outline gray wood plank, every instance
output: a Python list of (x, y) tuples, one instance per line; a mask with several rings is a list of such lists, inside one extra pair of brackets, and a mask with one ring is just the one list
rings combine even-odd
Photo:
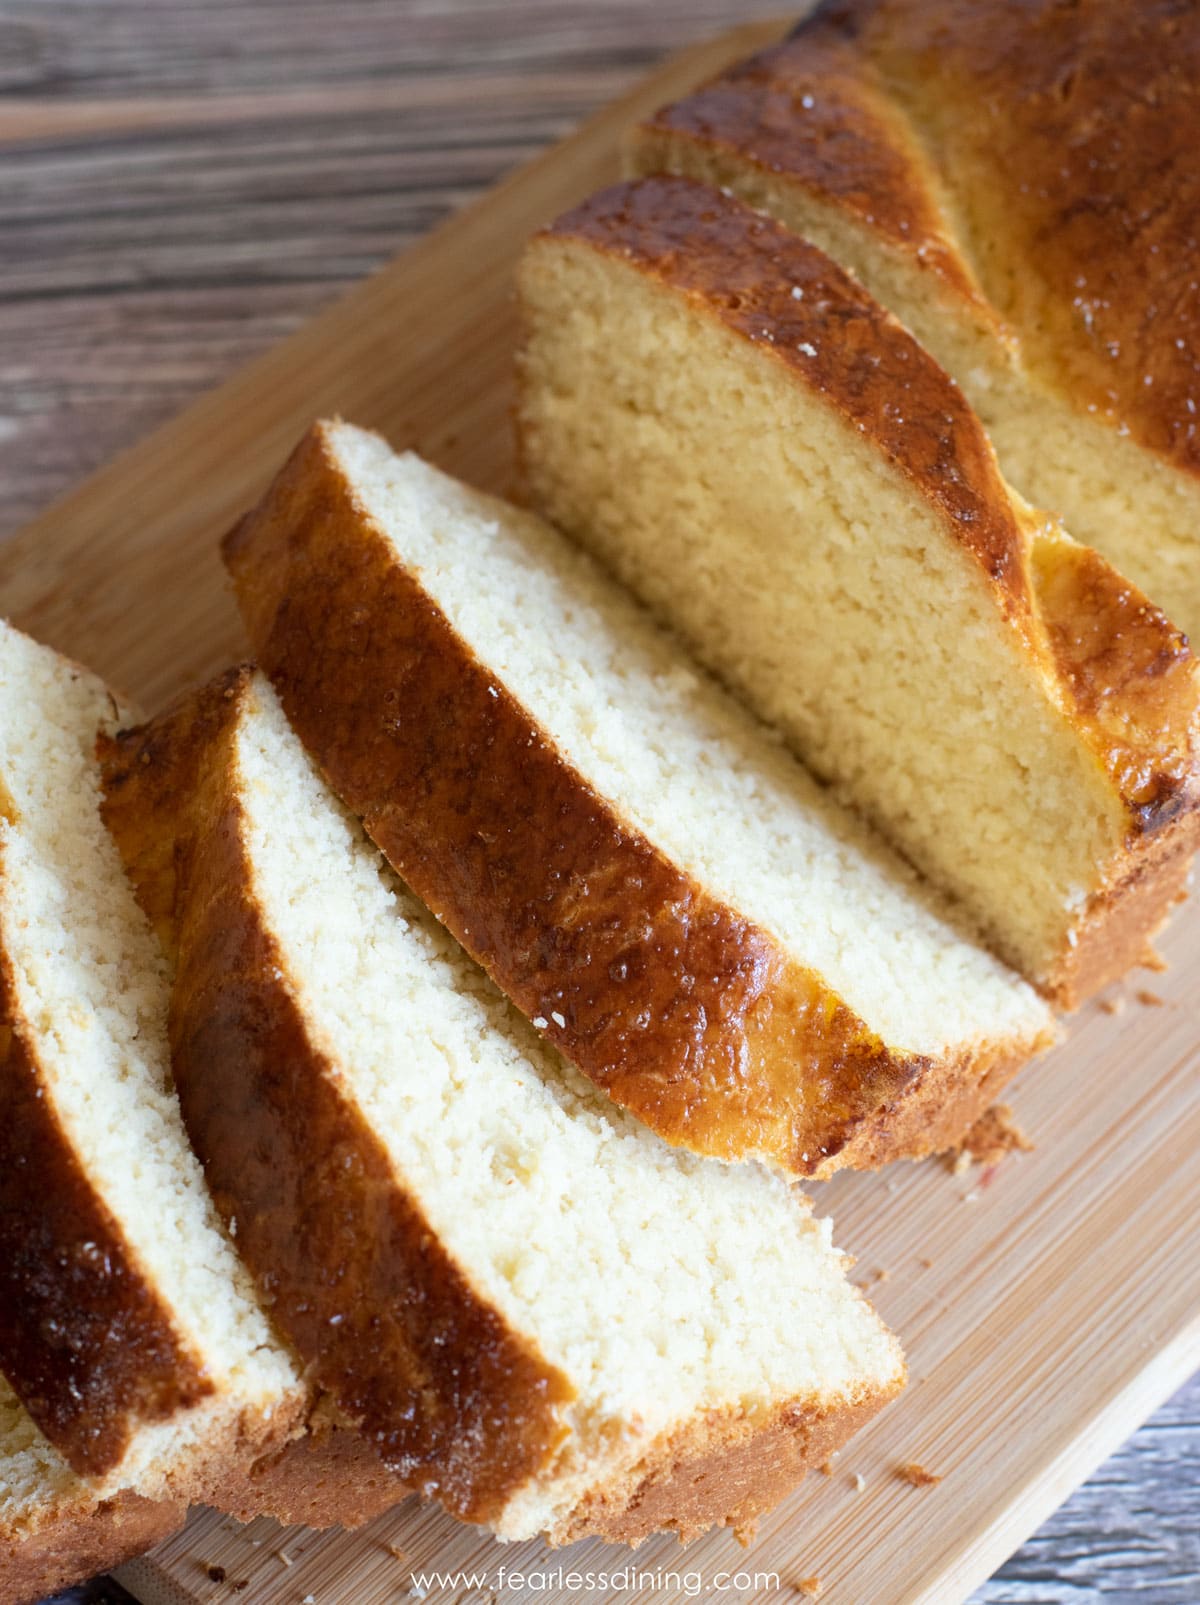
[(1200, 1377), (1195, 1378), (1145, 1424), (974, 1597), (973, 1605), (1099, 1605), (1187, 1605), (1200, 1599)]
[[(0, 532), (8, 532), (120, 449), (306, 320), (318, 307), (625, 87), (652, 62), (706, 33), (779, 7), (720, 0), (170, 0), (0, 0)], [(1094, 1600), (1166, 1605), (1200, 1601), (1200, 1378), (1164, 1408), (975, 1597), (974, 1605), (1088, 1605)], [(64, 1595), (76, 1605), (123, 1598), (112, 1584)]]

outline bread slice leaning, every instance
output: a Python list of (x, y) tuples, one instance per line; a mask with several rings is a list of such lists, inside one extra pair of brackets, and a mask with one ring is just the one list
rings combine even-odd
[(185, 1134), (171, 1083), (166, 1032), (170, 971), (101, 819), (97, 741), (121, 720), (119, 705), (96, 677), (6, 625), (0, 625), (0, 1041), (4, 1118), (0, 1125), (0, 1367), (45, 1437), (100, 1498), (126, 1490), (154, 1500), (204, 1498), (216, 1482), (282, 1447), (303, 1423), (309, 1388), (277, 1336), (217, 1216)]
[(181, 1503), (154, 1502), (130, 1493), (118, 1493), (106, 1499), (98, 1498), (85, 1479), (79, 1477), (47, 1442), (8, 1385), (0, 1377), (0, 1599), (8, 1605), (37, 1601), (72, 1583), (108, 1569), (145, 1550), (183, 1524), (187, 1506)]
[(674, 172), (726, 188), (826, 250), (902, 321), (959, 382), (984, 421), (1008, 478), (1033, 501), (1060, 513), (1076, 537), (1101, 550), (1194, 637), (1200, 628), (1200, 437), (1194, 356), (1200, 325), (1190, 282), (1194, 269), (1194, 222), (1200, 198), (1194, 158), (1200, 127), (1193, 86), (1200, 63), (1200, 24), (1170, 3), (1014, 6), (1002, 0), (947, 7), (922, 0), (856, 0), (818, 8), (787, 40), (737, 65), (632, 131), (627, 158), (631, 174)]
[(464, 487), (363, 430), (327, 423), (310, 433), (260, 505), (227, 540), (226, 554), (251, 639), (305, 745), (394, 866), (541, 1031), (584, 1073), (671, 1142), (726, 1159), (755, 1156), (803, 1175), (874, 1164), (952, 1144), (1020, 1064), (1050, 1037), (1050, 1016), (1031, 991), (957, 931), (903, 865), (829, 799), (783, 748), (729, 699), (600, 571), (539, 519)]
[(263, 677), (242, 670), (121, 741), (108, 770), (109, 815), (130, 853), (147, 908), (176, 923), (178, 971), (171, 1026), (175, 1070), (189, 1129), (238, 1246), (285, 1329), (323, 1382), (404, 1477), (459, 1515), (514, 1538), (543, 1533), (561, 1543), (589, 1533), (632, 1542), (663, 1526), (686, 1536), (716, 1522), (743, 1523), (776, 1500), (903, 1384), (900, 1350), (847, 1278), (827, 1227), (787, 1183), (755, 1166), (729, 1167), (676, 1152), (613, 1106), (546, 1045), (394, 875), (317, 774)]
[(835, 783), (928, 877), (962, 903), (1000, 955), (1057, 1002), (1070, 1007), (1138, 961), (1182, 888), (1200, 829), (1197, 729), (1200, 683), (1186, 639), (1136, 588), (1007, 488), (979, 421), (954, 383), (903, 328), (822, 252), (733, 198), (678, 177), (621, 185), (592, 198), (530, 242), (519, 275), (524, 334), (518, 414), (522, 463), (533, 504), (612, 568), (825, 779)]

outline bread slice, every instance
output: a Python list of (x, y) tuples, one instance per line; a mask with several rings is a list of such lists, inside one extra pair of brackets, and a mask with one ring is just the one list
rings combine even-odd
[(130, 854), (146, 908), (177, 925), (178, 969), (171, 1032), (184, 1115), (218, 1202), (276, 1316), (330, 1392), (405, 1478), (456, 1513), (508, 1536), (639, 1538), (663, 1526), (687, 1535), (718, 1521), (742, 1523), (773, 1502), (903, 1384), (899, 1347), (847, 1279), (827, 1227), (787, 1183), (755, 1166), (729, 1167), (676, 1152), (615, 1108), (547, 1046), (396, 878), (318, 776), (263, 677), (242, 670), (121, 741), (109, 760), (108, 814)]
[(1197, 838), (1197, 672), (1185, 638), (1129, 583), (1006, 488), (980, 424), (953, 383), (912, 337), (824, 254), (734, 198), (670, 176), (616, 187), (587, 202), (530, 243), (519, 274), (525, 331), (518, 412), (524, 473), (534, 505), (611, 567), (826, 780), (836, 783), (921, 870), (963, 904), (1000, 955), (1058, 1002), (1070, 1007), (1138, 961), (1182, 887)]
[(830, 253), (901, 319), (961, 384), (995, 443), (1004, 472), (1034, 502), (1058, 511), (1078, 538), (1100, 549), (1190, 633), (1200, 632), (1200, 398), (1194, 355), (1200, 344), (1200, 305), (1193, 291), (1200, 121), (1194, 86), (1200, 71), (1200, 24), (1169, 0), (1013, 5), (1007, 0), (948, 5), (919, 0), (842, 0), (819, 8), (787, 41), (736, 66), (636, 129), (628, 155), (632, 173), (673, 172), (726, 187)]
[(102, 1500), (48, 1443), (6, 1383), (0, 1377), (0, 1599), (12, 1605), (35, 1601), (85, 1577), (104, 1571), (145, 1550), (184, 1523), (186, 1505), (152, 1501), (127, 1492)]
[(117, 703), (97, 678), (5, 625), (0, 625), (0, 999), (3, 1011), (0, 1144), (0, 1367), (43, 1434), (99, 1499), (127, 1491), (153, 1500), (203, 1498), (215, 1481), (281, 1447), (304, 1422), (310, 1390), (273, 1328), (217, 1216), (184, 1131), (170, 1079), (166, 1030), (170, 974), (165, 956), (141, 911), (101, 817), (96, 741), (122, 717)]
[(225, 549), (251, 638), (307, 748), (401, 874), (540, 1029), (585, 1074), (670, 1141), (723, 1158), (757, 1157), (805, 1175), (874, 1164), (951, 1144), (1052, 1029), (1047, 1011), (1024, 985), (961, 935), (900, 862), (834, 804), (766, 732), (704, 676), (625, 594), (540, 520), (460, 485), (363, 430), (328, 423), (314, 428), (260, 505), (231, 536)]

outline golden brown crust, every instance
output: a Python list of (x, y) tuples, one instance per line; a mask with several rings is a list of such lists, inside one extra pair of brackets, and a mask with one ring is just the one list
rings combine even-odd
[(1131, 583), (1118, 574), (1098, 552), (1062, 536), (1051, 525), (1031, 540), (1031, 566), (1037, 613), (1049, 645), (1055, 677), (1080, 728), (1104, 764), (1127, 810), (1133, 836), (1151, 835), (1195, 808), (1200, 787), (1195, 746), (1198, 707), (1197, 667), (1185, 635)]
[[(1042, 679), (1047, 700), (1065, 714), (1081, 740), (1105, 768), (1128, 822), (1128, 836), (1081, 915), (1052, 974), (1037, 979), (1053, 1001), (1068, 1007), (1139, 960), (1149, 935), (1164, 919), (1200, 834), (1198, 746), (1200, 681), (1187, 638), (1097, 553), (1079, 545), (1011, 498), (980, 424), (951, 380), (882, 309), (812, 246), (735, 200), (678, 177), (636, 181), (602, 192), (554, 224), (542, 240), (584, 245), (626, 262), (750, 341), (823, 397), (914, 482), (925, 501), (943, 512), (948, 532), (987, 572), (998, 613), (1017, 624), (1029, 675)], [(1165, 830), (1171, 843), (1152, 848), (1149, 838)]]
[(931, 115), (930, 136), (958, 127), (959, 138), (940, 143), (950, 188), (972, 192), (972, 212), (999, 244), (992, 294), (1011, 296), (1011, 316), (1028, 361), (1075, 399), (1191, 475), (1200, 473), (1200, 303), (1193, 289), (1200, 182), (1195, 153), (1200, 133), (1200, 20), (1193, 6), (1174, 0), (1081, 0), (1069, 6), (1043, 0), (1013, 8), (1002, 0), (946, 0), (935, 8), (913, 0), (853, 0), (826, 7), (829, 26), (844, 30), (919, 120)]
[[(484, 1521), (549, 1457), (563, 1434), (558, 1408), (572, 1392), (566, 1379), (480, 1299), (428, 1226), (418, 1203), (398, 1181), (382, 1145), (342, 1089), (336, 1068), (312, 1042), (274, 938), (255, 899), (229, 739), (250, 684), (248, 671), (234, 671), (203, 694), (117, 740), (105, 753), (106, 815), (121, 847), (157, 834), (174, 838), (173, 852), (139, 860), (171, 865), (178, 972), (170, 1014), (173, 1066), (184, 1118), (219, 1209), (275, 1320), (349, 1419), (361, 1426), (396, 1472), (464, 1518)], [(162, 887), (141, 882), (146, 907), (164, 907)]]
[(402, 1501), (411, 1491), (405, 1481), (385, 1465), (379, 1453), (360, 1433), (349, 1428), (318, 1420), (300, 1437), (245, 1470), (231, 1467), (228, 1477), (213, 1490), (206, 1501), (242, 1522), (265, 1514), (286, 1525), (303, 1525), (314, 1528), (358, 1528)]
[(21, 1017), (9, 956), (0, 952), (0, 1080), (4, 1113), (0, 1126), (0, 1367), (45, 1436), (80, 1475), (101, 1476), (119, 1463), (135, 1431), (200, 1403), (214, 1387), (182, 1342), (170, 1312), (144, 1274), (123, 1231), (87, 1175), (46, 1089), (37, 1056), (37, 1036)]
[(882, 1107), (870, 1121), (865, 1121), (856, 1134), (845, 1161), (848, 1168), (875, 1169), (897, 1157), (918, 1159), (953, 1148), (1029, 1059), (1028, 1052), (1014, 1051), (1007, 1055), (992, 1056), (974, 1075), (963, 1076), (955, 1065), (935, 1064), (926, 1073), (919, 1096)]
[(878, 1129), (881, 1111), (904, 1108), (919, 1152), (918, 1128), (940, 1117), (931, 1091), (941, 1078), (969, 1087), (998, 1063), (1026, 1057), (1042, 1043), (988, 1045), (931, 1075), (928, 1061), (892, 1053), (819, 977), (799, 966), (772, 937), (708, 894), (595, 794), (503, 686), (498, 686), (363, 513), (320, 426), (303, 442), (261, 505), (230, 537), (225, 550), (251, 637), (296, 729), (333, 784), (407, 882), (528, 1015), (544, 1019), (553, 1042), (607, 1093), (673, 1142), (728, 1159), (757, 1152), (800, 1174), (826, 1174), (848, 1162), (870, 1128), (877, 1160), (913, 1152)]
[(1128, 825), (1127, 841), (1073, 927), (1071, 941), (1044, 987), (1063, 1007), (1074, 1008), (1142, 960), (1151, 937), (1163, 925), (1183, 889), (1200, 837), (1200, 775), (1197, 770), (1197, 671), (1186, 637), (1098, 554), (1050, 530), (1032, 543), (1031, 564), (1037, 609), (1066, 705), (1104, 765), (1125, 808)]
[(683, 177), (653, 177), (611, 186), (553, 222), (542, 238), (579, 241), (625, 262), (678, 293), (783, 366), (878, 448), (945, 520), (955, 540), (974, 556), (994, 584), (999, 606), (1016, 617), (1027, 612), (1026, 540), (981, 424), (956, 385), (911, 335), (846, 273), (816, 247), (736, 200)]
[(929, 179), (903, 116), (864, 71), (860, 55), (847, 41), (828, 31), (805, 36), (802, 46), (789, 39), (734, 65), (683, 99), (665, 107), (636, 129), (632, 152), (639, 173), (688, 170), (678, 164), (689, 150), (703, 151), (706, 162), (720, 167), (730, 160), (778, 177), (846, 211), (892, 248), (913, 256), (925, 270), (944, 280), (954, 293), (984, 308), (980, 291), (958, 252), (946, 239), (944, 220), (932, 197)]
[(1046, 984), (1046, 992), (1064, 1007), (1072, 1010), (1151, 956), (1150, 943), (1185, 890), (1198, 838), (1196, 814), (1188, 813), (1137, 850), (1126, 854), (1106, 886), (1092, 896), (1073, 930), (1073, 941)]
[(0, 1536), (0, 1599), (11, 1605), (31, 1605), (48, 1595), (118, 1565), (149, 1549), (183, 1525), (188, 1510), (185, 1504), (151, 1502), (127, 1491), (97, 1505), (87, 1501), (49, 1512), (45, 1520), (33, 1531)]
[[(1003, 0), (829, 0), (781, 46), (743, 65), (655, 121), (671, 138), (740, 146), (751, 160), (788, 176), (869, 224), (885, 243), (970, 283), (973, 270), (1019, 338), (1026, 363), (1074, 402), (1189, 474), (1200, 474), (1200, 304), (1193, 287), (1200, 186), (1195, 150), (1200, 137), (1200, 18), (1179, 0), (1078, 0), (1070, 5), (1039, 0), (1017, 6)], [(938, 162), (941, 180), (967, 230), (958, 240), (929, 188), (922, 159), (912, 154), (913, 134)], [(791, 104), (790, 87), (816, 79), (813, 109), (802, 118)], [(821, 75), (832, 68), (829, 95), (822, 97)]]
[(792, 1401), (776, 1409), (767, 1420), (750, 1420), (735, 1410), (718, 1411), (659, 1441), (619, 1482), (589, 1495), (551, 1537), (553, 1544), (566, 1544), (588, 1536), (635, 1545), (657, 1531), (673, 1531), (685, 1542), (717, 1524), (743, 1530), (789, 1495), (809, 1470), (820, 1466), (905, 1385), (902, 1373), (893, 1385), (837, 1405)]

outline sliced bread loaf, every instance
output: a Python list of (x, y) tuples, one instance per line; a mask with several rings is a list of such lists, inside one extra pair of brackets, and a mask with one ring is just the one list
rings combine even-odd
[(595, 197), (530, 243), (519, 276), (525, 330), (518, 415), (527, 486), (538, 508), (610, 566), (824, 778), (837, 784), (928, 877), (962, 902), (1000, 955), (1068, 1007), (1136, 963), (1182, 887), (1200, 826), (1196, 739), (1200, 684), (1186, 639), (1103, 559), (1008, 491), (981, 426), (957, 387), (898, 322), (820, 251), (731, 197), (670, 176), (619, 186)]
[(1194, 88), (1200, 69), (1200, 20), (1171, 0), (1012, 4), (1007, 0), (841, 0), (819, 6), (789, 39), (730, 70), (637, 128), (629, 147), (631, 172), (675, 172), (727, 188), (827, 250), (903, 321), (960, 383), (991, 434), (1007, 477), (1033, 501), (1061, 512), (1075, 536), (1102, 550), (1186, 630), (1200, 633), (1200, 382), (1200, 304), (1193, 290), (1200, 112)]
[(846, 1278), (827, 1231), (795, 1189), (757, 1166), (729, 1167), (673, 1151), (570, 1070), (397, 880), (317, 774), (263, 677), (238, 670), (200, 697), (121, 739), (108, 764), (108, 815), (130, 854), (146, 906), (176, 922), (178, 968), (171, 1027), (175, 1071), (188, 1126), (237, 1243), (280, 1322), (344, 1409), (423, 1492), (507, 1537), (599, 1535), (633, 1541), (663, 1526), (687, 1535), (715, 1522), (748, 1522), (902, 1386), (899, 1348)]
[(36, 1601), (72, 1583), (109, 1568), (145, 1550), (183, 1523), (187, 1505), (150, 1501), (128, 1492), (101, 1499), (49, 1444), (6, 1383), (0, 1377), (0, 1600), (10, 1605)]
[(309, 1389), (273, 1330), (216, 1214), (184, 1132), (170, 1077), (167, 1043), (168, 964), (123, 872), (120, 857), (101, 820), (96, 740), (116, 726), (121, 712), (102, 682), (6, 625), (0, 625), (0, 1006), (3, 1010), (0, 1067), (0, 1366), (45, 1437), (100, 1498), (124, 1490), (155, 1499), (202, 1498), (218, 1479), (282, 1446), (305, 1418)]
[(631, 599), (541, 520), (464, 487), (361, 429), (321, 424), (301, 445), (268, 495), (227, 541), (227, 556), (252, 641), (303, 741), (394, 866), (551, 1041), (602, 1088), (673, 1142), (726, 1159), (754, 1155), (806, 1175), (918, 1154), (952, 1143), (1051, 1030), (1048, 1014), (1028, 988), (960, 934), (902, 864), (832, 802), (792, 758), (688, 660)]

